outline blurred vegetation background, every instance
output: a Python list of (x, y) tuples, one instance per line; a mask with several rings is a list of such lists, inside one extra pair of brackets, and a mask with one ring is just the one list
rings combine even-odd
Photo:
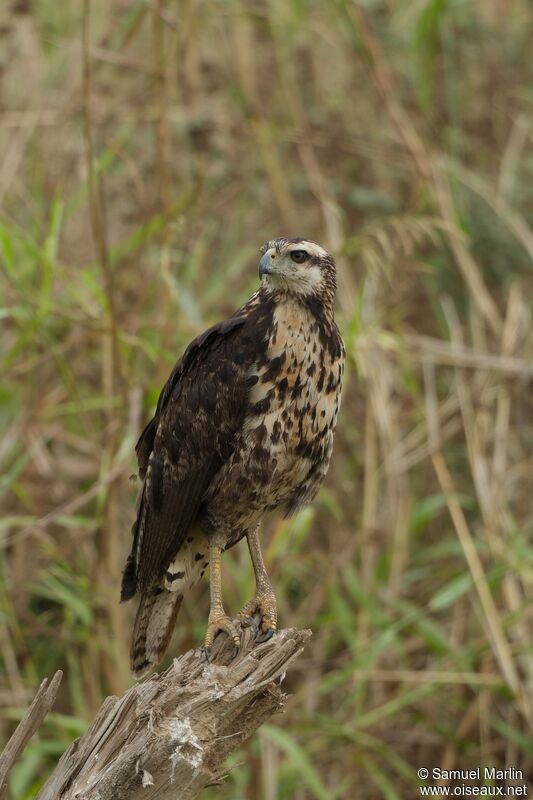
[[(191, 338), (235, 309), (257, 286), (258, 247), (274, 235), (303, 235), (317, 240), (336, 253), (340, 275), (338, 319), (347, 344), (349, 366), (332, 468), (316, 503), (291, 520), (271, 519), (263, 533), (283, 626), (313, 627), (312, 644), (287, 677), (289, 708), (239, 753), (224, 785), (205, 791), (206, 799), (409, 798), (418, 796), (416, 768), (517, 767), (533, 779), (533, 433), (532, 230), (533, 179), (531, 49), (533, 17), (529, 0), (330, 0), (100, 0), (60, 3), (55, 0), (12, 0), (0, 9), (0, 243), (1, 385), (0, 649), (3, 659), (0, 737), (5, 742), (43, 676), (65, 670), (58, 703), (10, 777), (10, 798), (32, 798), (71, 739), (85, 730), (104, 697), (129, 687), (128, 642), (134, 606), (118, 604), (120, 568), (129, 548), (136, 493), (134, 443), (173, 364)], [(244, 545), (224, 557), (226, 608), (236, 611), (253, 591), (253, 575)], [(208, 615), (206, 585), (183, 608), (171, 650), (172, 656), (201, 642)]]

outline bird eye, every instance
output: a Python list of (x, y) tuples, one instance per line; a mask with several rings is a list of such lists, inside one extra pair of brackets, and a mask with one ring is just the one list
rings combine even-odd
[(300, 264), (304, 262), (308, 259), (309, 255), (306, 251), (302, 250), (295, 250), (290, 253), (291, 259), (296, 263)]

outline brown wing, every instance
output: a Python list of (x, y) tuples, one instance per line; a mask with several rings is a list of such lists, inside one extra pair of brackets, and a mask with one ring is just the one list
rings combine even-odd
[(236, 437), (244, 418), (247, 394), (247, 371), (253, 360), (253, 342), (243, 329), (247, 318), (241, 315), (232, 318), (208, 330), (192, 343), (176, 366), (161, 393), (155, 415), (143, 432), (136, 446), (140, 474), (144, 482), (137, 518), (133, 528), (134, 543), (124, 571), (121, 598), (127, 600), (138, 591), (144, 591), (161, 580), (168, 565), (180, 548), (189, 527), (196, 517), (203, 497), (212, 479), (222, 464), (232, 453)]

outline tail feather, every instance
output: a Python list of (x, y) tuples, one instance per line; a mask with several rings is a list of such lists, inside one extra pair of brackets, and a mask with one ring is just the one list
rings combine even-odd
[(136, 677), (140, 677), (158, 664), (162, 658), (170, 641), (183, 596), (180, 594), (157, 588), (146, 594), (142, 594), (134, 625), (130, 655), (130, 662), (132, 671)]
[(121, 590), (121, 602), (124, 602), (132, 598), (135, 594), (137, 589), (136, 584), (136, 580), (135, 559), (133, 551), (128, 557), (123, 572)]

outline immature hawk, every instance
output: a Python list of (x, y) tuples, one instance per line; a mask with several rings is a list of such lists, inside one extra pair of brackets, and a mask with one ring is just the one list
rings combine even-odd
[(319, 245), (303, 238), (277, 238), (264, 244), (259, 265), (261, 288), (231, 317), (196, 337), (175, 366), (159, 398), (156, 413), (143, 432), (136, 446), (140, 477), (144, 482), (133, 532), (133, 546), (124, 569), (121, 598), (126, 601), (139, 591), (141, 598), (135, 622), (131, 650), (131, 668), (138, 677), (160, 661), (169, 642), (184, 593), (196, 583), (210, 563), (210, 608), (205, 644), (208, 652), (218, 631), (225, 631), (238, 647), (239, 635), (224, 609), (221, 594), (221, 553), (246, 536), (256, 578), (256, 596), (241, 610), (241, 618), (249, 624), (256, 613), (261, 617), (259, 640), (266, 641), (277, 628), (276, 600), (262, 558), (257, 526), (265, 512), (281, 507), (288, 515), (313, 499), (328, 470), (338, 410), (344, 362), (344, 346), (333, 316), (336, 276), (334, 259)]

